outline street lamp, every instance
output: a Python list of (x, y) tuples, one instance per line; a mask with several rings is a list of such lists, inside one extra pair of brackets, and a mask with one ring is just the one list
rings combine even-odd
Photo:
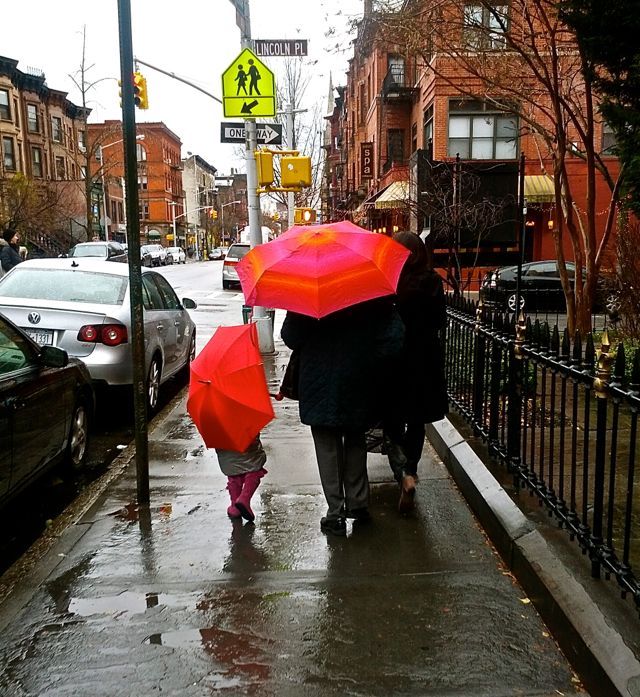
[(221, 221), (222, 241), (224, 246), (225, 238), (224, 215), (224, 208), (229, 205), (240, 204), (241, 202), (240, 200), (237, 200), (222, 204), (221, 205)]
[[(103, 208), (103, 215), (105, 236), (105, 240), (109, 241), (109, 236), (107, 224), (107, 214), (106, 193), (107, 195), (105, 184), (104, 169), (103, 150), (107, 148), (124, 142), (124, 139), (120, 139), (113, 142), (103, 145), (98, 146), (97, 154), (100, 162), (101, 174), (101, 181), (103, 194), (102, 198)], [(136, 134), (136, 140), (145, 140), (145, 134)]]

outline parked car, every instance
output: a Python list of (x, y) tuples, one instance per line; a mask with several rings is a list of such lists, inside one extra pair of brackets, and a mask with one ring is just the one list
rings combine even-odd
[(167, 251), (161, 244), (147, 244), (141, 246), (141, 258), (147, 255), (149, 255), (151, 259), (151, 265), (154, 266), (166, 265), (167, 261)]
[(225, 258), (226, 253), (226, 249), (221, 247), (217, 247), (210, 250), (209, 254), (208, 256), (209, 260), (221, 260)]
[(94, 411), (94, 394), (89, 373), (81, 361), (69, 357), (65, 350), (52, 346), (40, 346), (8, 319), (0, 314), (0, 444), (0, 507), (5, 504), (25, 487), (53, 466), (62, 462), (71, 470), (78, 470), (86, 464), (90, 426)]
[[(566, 311), (566, 302), (556, 260), (546, 260), (527, 263), (522, 265), (520, 301), (519, 307), (528, 311), (543, 310), (562, 312)], [(512, 313), (516, 310), (516, 289), (517, 265), (494, 269), (486, 274), (482, 282), (479, 295), (484, 303)], [(617, 302), (604, 280), (599, 280), (594, 307), (595, 312), (605, 311), (612, 312)], [(572, 284), (575, 267), (574, 262), (567, 262), (566, 265)]]
[(167, 263), (173, 264), (174, 263), (181, 264), (179, 263), (186, 264), (186, 254), (184, 250), (180, 247), (168, 247), (166, 251), (167, 259)]
[(223, 289), (229, 289), (233, 287), (239, 287), (240, 283), (238, 275), (235, 267), (238, 263), (248, 252), (250, 248), (250, 244), (238, 243), (234, 243), (229, 247), (223, 264), (222, 273), (222, 283)]
[[(30, 335), (37, 343), (61, 348), (85, 362), (95, 386), (133, 385), (129, 285), (129, 273), (126, 265), (88, 259), (42, 259), (25, 261), (0, 280), (0, 311)], [(152, 269), (142, 269), (143, 311), (148, 408), (152, 411), (156, 408), (160, 384), (183, 371), (187, 374), (189, 364), (195, 353), (195, 325), (187, 310), (196, 308), (196, 303), (189, 298), (179, 299), (168, 281)]]
[(91, 241), (77, 244), (71, 248), (67, 256), (72, 258), (89, 257), (94, 257), (114, 261), (128, 263), (128, 258), (127, 251), (120, 242), (112, 241)]

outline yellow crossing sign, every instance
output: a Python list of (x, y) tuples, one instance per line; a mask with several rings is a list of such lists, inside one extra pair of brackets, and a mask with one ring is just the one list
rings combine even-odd
[(247, 118), (276, 116), (275, 85), (274, 73), (249, 49), (244, 49), (230, 65), (222, 75), (223, 113), (225, 117), (236, 117)]

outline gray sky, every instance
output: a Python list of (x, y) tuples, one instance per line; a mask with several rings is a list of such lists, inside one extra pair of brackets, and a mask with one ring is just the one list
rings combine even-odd
[[(77, 71), (81, 61), (82, 27), (87, 26), (87, 63), (94, 66), (89, 74), (90, 81), (105, 78), (91, 95), (92, 121), (121, 117), (117, 80), (119, 76), (119, 50), (116, 0), (32, 0), (28, 4), (4, 2), (2, 10), (4, 31), (0, 45), (0, 54), (18, 60), (20, 69), (31, 67), (42, 69), (51, 88), (67, 91), (72, 102), (79, 103), (80, 97), (69, 76)], [(134, 55), (192, 82), (221, 97), (221, 75), (240, 51), (240, 33), (235, 23), (235, 9), (229, 0), (131, 0)], [(324, 109), (328, 95), (329, 71), (333, 73), (334, 85), (344, 84), (348, 59), (351, 55), (350, 37), (346, 31), (347, 21), (362, 12), (363, 0), (251, 0), (252, 37), (264, 39), (309, 39), (309, 65), (313, 76), (307, 91), (305, 107), (312, 100), (321, 100)], [(147, 78), (150, 108), (147, 112), (137, 111), (138, 121), (162, 121), (183, 140), (183, 155), (188, 151), (199, 154), (225, 174), (232, 167), (244, 170), (243, 162), (234, 158), (234, 146), (220, 143), (220, 122), (224, 120), (221, 105), (190, 87), (143, 66)], [(264, 60), (278, 78), (279, 57)], [(330, 36), (324, 36), (330, 28), (335, 29)]]

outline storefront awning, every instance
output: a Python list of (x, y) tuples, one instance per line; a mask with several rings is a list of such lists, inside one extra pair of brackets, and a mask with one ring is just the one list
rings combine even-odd
[(147, 232), (147, 235), (149, 239), (159, 239), (161, 238), (161, 234), (159, 231), (155, 230), (152, 229)]
[(378, 197), (375, 201), (375, 209), (397, 208), (405, 206), (408, 202), (409, 194), (409, 182), (405, 180), (394, 182), (385, 189)]
[(551, 203), (555, 201), (555, 191), (553, 179), (545, 175), (525, 175), (524, 180), (524, 195), (527, 202), (534, 203)]

